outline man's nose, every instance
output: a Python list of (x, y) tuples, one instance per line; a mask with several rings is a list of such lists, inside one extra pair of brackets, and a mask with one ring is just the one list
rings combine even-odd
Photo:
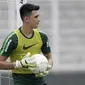
[(37, 21), (40, 22), (40, 20)]

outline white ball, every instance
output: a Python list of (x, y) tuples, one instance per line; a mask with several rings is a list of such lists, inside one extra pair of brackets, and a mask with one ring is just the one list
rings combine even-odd
[(36, 54), (32, 56), (35, 57), (36, 65), (37, 65), (33, 72), (36, 73), (42, 72), (46, 71), (48, 65), (48, 61), (46, 57), (44, 55), (40, 54)]

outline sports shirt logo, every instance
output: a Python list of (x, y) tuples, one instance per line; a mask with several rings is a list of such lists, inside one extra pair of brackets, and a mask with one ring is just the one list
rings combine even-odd
[(38, 43), (33, 44), (28, 46), (26, 46), (24, 44), (23, 48), (24, 50), (28, 50), (27, 49), (32, 47), (36, 45)]

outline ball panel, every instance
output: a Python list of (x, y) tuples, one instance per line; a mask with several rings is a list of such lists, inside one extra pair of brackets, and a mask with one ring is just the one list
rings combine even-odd
[(40, 54), (36, 54), (32, 56), (35, 57), (36, 64), (37, 66), (34, 71), (34, 73), (37, 73), (46, 71), (48, 65), (48, 61), (46, 57), (44, 55)]

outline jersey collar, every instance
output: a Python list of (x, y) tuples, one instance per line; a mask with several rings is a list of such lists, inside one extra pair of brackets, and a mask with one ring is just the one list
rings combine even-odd
[(20, 26), (19, 30), (22, 35), (26, 38), (29, 39), (33, 38), (34, 34), (34, 32), (33, 30), (32, 36), (28, 38), (26, 35), (25, 36), (21, 29), (21, 28)]

